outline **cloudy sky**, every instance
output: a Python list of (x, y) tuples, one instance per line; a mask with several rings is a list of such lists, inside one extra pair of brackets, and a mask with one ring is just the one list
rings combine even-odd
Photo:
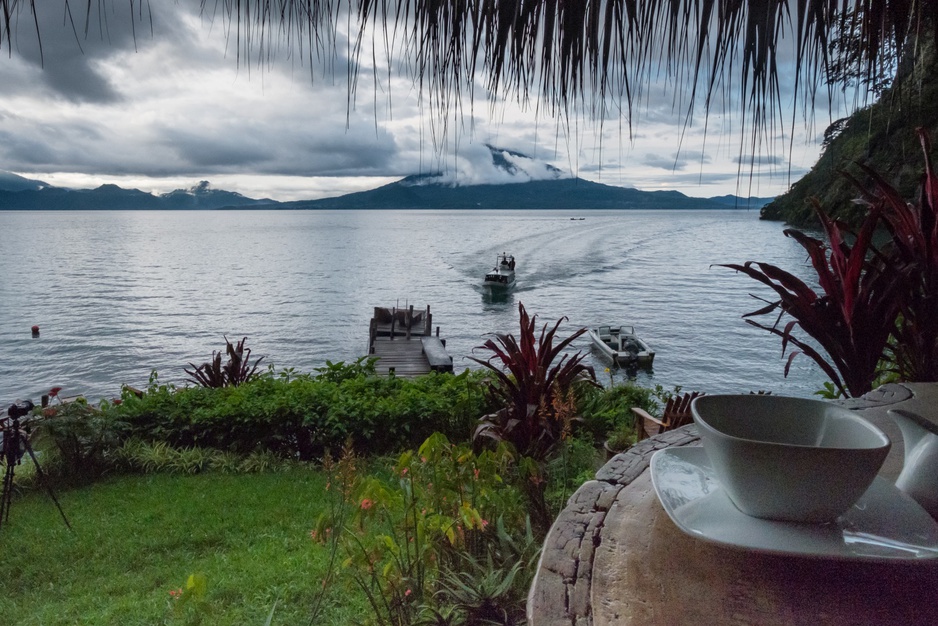
[(191, 186), (201, 180), (248, 195), (283, 200), (319, 198), (372, 188), (410, 174), (444, 171), (460, 182), (487, 182), (495, 175), (485, 143), (522, 152), (571, 174), (599, 182), (648, 190), (675, 189), (701, 197), (733, 193), (767, 196), (782, 192), (818, 159), (819, 138), (833, 117), (824, 98), (812, 124), (797, 116), (790, 155), (788, 134), (779, 129), (756, 150), (742, 149), (738, 115), (712, 114), (705, 125), (702, 115), (685, 130), (683, 109), (674, 110), (674, 86), (663, 82), (648, 86), (630, 132), (625, 119), (607, 116), (602, 128), (587, 116), (562, 122), (530, 106), (486, 101), (481, 85), (474, 106), (449, 123), (443, 136), (437, 117), (406, 77), (380, 78), (375, 90), (370, 68), (364, 67), (353, 106), (349, 108), (344, 40), (340, 37), (334, 57), (311, 60), (301, 52), (281, 44), (262, 61), (240, 57), (223, 16), (200, 15), (198, 0), (152, 2), (151, 16), (132, 21), (126, 2), (111, 2), (109, 11), (94, 14), (86, 26), (83, 3), (75, 3), (75, 32), (59, 0), (38, 2), (42, 58), (31, 16), (24, 9), (0, 59), (0, 168), (60, 186), (93, 187), (107, 182), (159, 193)]

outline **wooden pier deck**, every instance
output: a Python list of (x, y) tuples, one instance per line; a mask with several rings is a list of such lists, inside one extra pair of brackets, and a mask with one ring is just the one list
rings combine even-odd
[(432, 371), (453, 372), (452, 358), (445, 351), (445, 340), (439, 339), (439, 327), (434, 337), (431, 333), (432, 321), (429, 306), (425, 310), (414, 313), (413, 306), (406, 309), (375, 307), (375, 314), (370, 323), (368, 355), (378, 357), (375, 367), (378, 375), (388, 375), (393, 372), (395, 376), (412, 377), (427, 374)]
[(429, 363), (423, 353), (420, 340), (408, 340), (400, 337), (395, 339), (387, 338), (379, 338), (374, 342), (372, 355), (379, 358), (375, 365), (378, 375), (387, 375), (393, 370), (396, 376), (411, 377), (427, 374), (431, 371)]

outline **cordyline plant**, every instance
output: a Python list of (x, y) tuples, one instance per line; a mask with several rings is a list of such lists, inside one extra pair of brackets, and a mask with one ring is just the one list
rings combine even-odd
[(475, 438), (486, 437), (511, 443), (520, 454), (540, 461), (544, 459), (561, 439), (562, 434), (569, 426), (555, 408), (563, 403), (555, 401), (567, 396), (573, 383), (581, 379), (596, 385), (594, 369), (582, 363), (584, 355), (580, 353), (571, 356), (562, 353), (573, 341), (586, 332), (584, 327), (554, 345), (554, 341), (559, 325), (568, 318), (562, 316), (550, 329), (544, 324), (538, 337), (536, 330), (536, 316), (529, 316), (523, 304), (519, 302), (520, 330), (518, 340), (513, 335), (497, 333), (478, 348), (493, 353), (487, 360), (469, 357), (494, 373), (495, 381), (487, 387), (490, 401), (500, 408), (497, 412), (483, 417), (475, 433)]
[(938, 179), (930, 157), (931, 147), (927, 133), (919, 127), (918, 131), (925, 158), (925, 169), (918, 204), (908, 203), (879, 175), (868, 167), (861, 166), (873, 182), (873, 190), (864, 190), (864, 199), (872, 207), (881, 209), (885, 226), (892, 236), (890, 254), (896, 263), (905, 266), (908, 272), (908, 288), (899, 302), (900, 315), (894, 331), (893, 354), (895, 371), (901, 380), (912, 382), (938, 382)]
[[(938, 181), (930, 161), (930, 145), (926, 133), (919, 129), (926, 165), (919, 204), (906, 203), (895, 189), (870, 168), (860, 165), (874, 183), (870, 191), (848, 176), (861, 190), (870, 210), (857, 233), (853, 233), (844, 223), (830, 219), (815, 201), (815, 207), (829, 244), (794, 230), (783, 231), (806, 248), (823, 294), (818, 294), (795, 276), (768, 263), (725, 264), (771, 287), (780, 299), (743, 317), (749, 318), (779, 310), (779, 316), (771, 327), (746, 318), (746, 322), (782, 337), (784, 354), (790, 342), (800, 350), (790, 353), (784, 372), (788, 375), (793, 358), (802, 352), (812, 358), (826, 373), (840, 393), (856, 397), (870, 391), (884, 362), (906, 381), (929, 382), (938, 380)], [(826, 351), (830, 361), (808, 344), (792, 334), (798, 326)], [(874, 232), (882, 225), (892, 237), (879, 249), (872, 242)], [(793, 318), (780, 328), (784, 313)]]
[(234, 346), (225, 337), (227, 354), (229, 358), (227, 363), (223, 367), (221, 363), (222, 353), (213, 351), (212, 360), (199, 366), (189, 363), (193, 370), (183, 369), (189, 376), (189, 380), (201, 386), (211, 388), (218, 388), (230, 386), (238, 386), (254, 378), (259, 364), (264, 357), (257, 358), (252, 365), (250, 359), (251, 350), (244, 347), (246, 336)]
[[(906, 286), (906, 272), (872, 246), (872, 237), (879, 223), (881, 211), (875, 208), (868, 214), (857, 233), (853, 233), (843, 222), (829, 218), (815, 200), (814, 205), (829, 244), (792, 229), (785, 230), (784, 234), (795, 239), (807, 251), (823, 294), (819, 294), (794, 275), (768, 263), (751, 262), (722, 265), (741, 272), (772, 288), (780, 299), (744, 316), (747, 322), (781, 337), (784, 355), (790, 343), (799, 348), (790, 353), (784, 369), (787, 376), (794, 358), (802, 353), (812, 358), (829, 377), (839, 391), (845, 395), (858, 396), (870, 391), (898, 314), (898, 299)], [(813, 347), (793, 334), (799, 326), (827, 352), (830, 362)], [(780, 312), (773, 326), (765, 325), (748, 318), (776, 311)], [(784, 313), (794, 318), (780, 327)]]

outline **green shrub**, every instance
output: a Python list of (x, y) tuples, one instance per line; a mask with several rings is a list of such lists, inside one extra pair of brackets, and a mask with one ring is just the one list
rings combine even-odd
[(255, 451), (269, 451), (286, 458), (315, 459), (327, 449), (339, 449), (350, 435), (356, 447), (373, 454), (392, 452), (417, 444), (437, 430), (456, 440), (468, 439), (473, 424), (486, 408), (481, 386), (482, 374), (467, 371), (457, 376), (434, 373), (414, 379), (370, 376), (373, 367), (359, 361), (350, 365), (329, 364), (314, 376), (276, 375), (271, 371), (239, 386), (216, 388), (193, 387), (181, 388), (159, 384), (156, 374), (142, 397), (125, 390), (122, 404), (115, 409), (128, 425), (128, 435), (149, 442), (163, 441), (173, 448), (211, 448), (245, 455)]
[[(329, 548), (333, 567), (324, 582), (324, 588), (341, 579), (358, 588), (370, 601), (374, 623), (399, 626), (433, 622), (434, 616), (448, 615), (465, 623), (515, 623), (483, 620), (501, 616), (513, 619), (523, 614), (523, 602), (537, 549), (526, 515), (525, 497), (517, 485), (518, 476), (514, 456), (507, 444), (476, 454), (468, 444), (453, 444), (438, 432), (427, 439), (418, 450), (402, 453), (387, 476), (361, 473), (355, 453), (347, 446), (338, 462), (325, 464), (329, 477), (329, 511), (320, 518), (312, 536)], [(313, 622), (322, 605), (314, 605)]]
[(42, 468), (52, 480), (79, 483), (91, 481), (106, 472), (112, 464), (111, 452), (118, 447), (128, 425), (119, 418), (115, 407), (104, 401), (98, 408), (88, 404), (82, 397), (75, 401), (44, 409), (42, 418), (35, 422), (35, 430), (31, 438), (33, 449), (43, 451)]
[(583, 421), (583, 425), (597, 443), (609, 438), (615, 432), (625, 432), (631, 430), (632, 416), (631, 407), (639, 407), (651, 412), (656, 412), (658, 408), (658, 399), (666, 393), (661, 390), (654, 390), (642, 387), (633, 382), (629, 381), (623, 384), (605, 388), (599, 388), (584, 386), (577, 388), (577, 406)]
[(195, 474), (210, 471), (225, 473), (252, 473), (281, 470), (289, 466), (290, 462), (269, 451), (259, 451), (246, 455), (199, 447), (173, 448), (165, 442), (148, 443), (137, 439), (131, 439), (115, 452), (115, 458), (119, 459), (120, 464), (125, 470), (150, 473)]
[(563, 509), (569, 496), (585, 482), (593, 479), (601, 458), (596, 446), (592, 440), (579, 438), (569, 438), (563, 441), (556, 454), (547, 462), (547, 477), (546, 500), (553, 517)]

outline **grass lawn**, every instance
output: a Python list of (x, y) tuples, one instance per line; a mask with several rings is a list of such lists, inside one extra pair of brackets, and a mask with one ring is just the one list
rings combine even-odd
[[(56, 493), (75, 531), (68, 532), (51, 500), (43, 490), (15, 499), (9, 520), (0, 531), (0, 622), (4, 625), (149, 625), (158, 624), (263, 625), (273, 605), (278, 603), (272, 624), (306, 624), (328, 563), (327, 549), (312, 541), (308, 533), (326, 505), (324, 476), (313, 470), (299, 468), (280, 473), (124, 476)], [(318, 622), (325, 624), (356, 624), (370, 613), (362, 595), (336, 585), (326, 594), (326, 613)], [(184, 587), (190, 574), (204, 573), (209, 587), (203, 601), (176, 607), (169, 591)]]

